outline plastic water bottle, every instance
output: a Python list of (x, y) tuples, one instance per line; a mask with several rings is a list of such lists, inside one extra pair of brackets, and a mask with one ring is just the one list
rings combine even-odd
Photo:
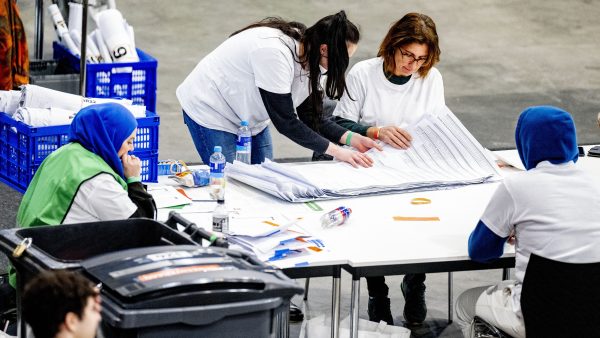
[(236, 160), (247, 164), (251, 164), (251, 151), (252, 135), (249, 127), (248, 126), (248, 121), (242, 120), (241, 125), (238, 129), (237, 133), (236, 154)]
[(321, 224), (323, 228), (328, 228), (340, 225), (346, 221), (349, 217), (352, 212), (352, 209), (341, 206), (325, 214), (321, 218)]
[(224, 200), (225, 187), (226, 183), (225, 178), (224, 171), (226, 160), (225, 156), (222, 154), (222, 150), (221, 146), (214, 146), (214, 153), (210, 157), (209, 163), (210, 169), (210, 185), (211, 195), (214, 199), (219, 200)]
[(213, 212), (212, 219), (212, 230), (216, 232), (227, 233), (229, 232), (229, 214), (225, 204), (224, 200), (218, 200), (216, 208)]

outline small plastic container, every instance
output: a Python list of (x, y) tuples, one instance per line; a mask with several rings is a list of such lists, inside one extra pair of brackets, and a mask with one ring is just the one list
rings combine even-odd
[(343, 224), (349, 217), (352, 212), (352, 209), (341, 206), (325, 214), (321, 218), (321, 224), (323, 228), (329, 228)]

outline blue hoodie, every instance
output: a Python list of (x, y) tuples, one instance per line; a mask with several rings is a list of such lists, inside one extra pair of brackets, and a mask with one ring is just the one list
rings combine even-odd
[[(564, 110), (551, 106), (534, 106), (526, 109), (521, 113), (516, 127), (515, 138), (517, 149), (522, 162), (527, 170), (535, 168), (540, 162), (548, 161), (554, 164), (559, 164), (578, 160), (578, 152), (575, 126), (571, 115)], [(469, 256), (476, 261), (485, 262), (500, 257), (503, 253), (504, 244), (508, 237), (501, 238), (493, 232), (480, 220), (469, 238)]]

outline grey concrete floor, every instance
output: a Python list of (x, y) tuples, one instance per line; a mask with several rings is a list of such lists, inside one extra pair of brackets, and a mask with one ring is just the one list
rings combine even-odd
[[(121, 0), (116, 3), (126, 19), (135, 29), (137, 46), (158, 59), (158, 75), (157, 112), (161, 116), (160, 137), (160, 158), (174, 158), (192, 162), (200, 162), (182, 118), (175, 90), (200, 59), (212, 50), (236, 29), (267, 16), (278, 16), (311, 24), (324, 16), (345, 8), (350, 19), (360, 26), (362, 38), (351, 64), (375, 56), (378, 45), (392, 22), (408, 12), (415, 11), (427, 14), (436, 22), (442, 53), (439, 68), (443, 76), (447, 104), (484, 146), (493, 149), (514, 147), (513, 134), (517, 116), (526, 106), (544, 104), (558, 105), (573, 114), (577, 125), (579, 142), (583, 144), (600, 143), (600, 133), (596, 124), (596, 115), (600, 109), (600, 0), (541, 0), (527, 1), (509, 0), (455, 1), (433, 0), (425, 2), (416, 0), (376, 1), (306, 0), (302, 1), (232, 0), (211, 1), (201, 0)], [(447, 274), (430, 274), (427, 280), (428, 319), (423, 327), (413, 328), (413, 337), (461, 337), (455, 324), (447, 325)], [(307, 310), (309, 318), (329, 312), (331, 278), (312, 279)], [(467, 288), (492, 283), (500, 279), (501, 273), (497, 270), (455, 273), (455, 296)], [(0, 227), (12, 227), (21, 195), (0, 183)], [(275, 147), (275, 159), (307, 159), (311, 152), (296, 145), (272, 129)], [(34, 0), (19, 0), (22, 18), (25, 24), (31, 53), (33, 53), (34, 27)], [(398, 286), (402, 276), (389, 278), (394, 319), (401, 324), (403, 300)], [(350, 277), (342, 273), (342, 317), (348, 314), (350, 298)], [(56, 38), (46, 15), (44, 55), (51, 59), (51, 41)], [(361, 318), (366, 318), (366, 288), (363, 280), (361, 294)], [(299, 325), (291, 325), (292, 338), (298, 335)]]

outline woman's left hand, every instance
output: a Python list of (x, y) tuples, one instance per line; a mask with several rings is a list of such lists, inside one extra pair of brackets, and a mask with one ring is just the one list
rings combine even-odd
[(372, 139), (361, 135), (356, 133), (354, 133), (351, 138), (351, 146), (358, 150), (360, 152), (365, 152), (372, 148), (374, 148), (380, 151), (384, 150), (383, 149), (382, 146)]

